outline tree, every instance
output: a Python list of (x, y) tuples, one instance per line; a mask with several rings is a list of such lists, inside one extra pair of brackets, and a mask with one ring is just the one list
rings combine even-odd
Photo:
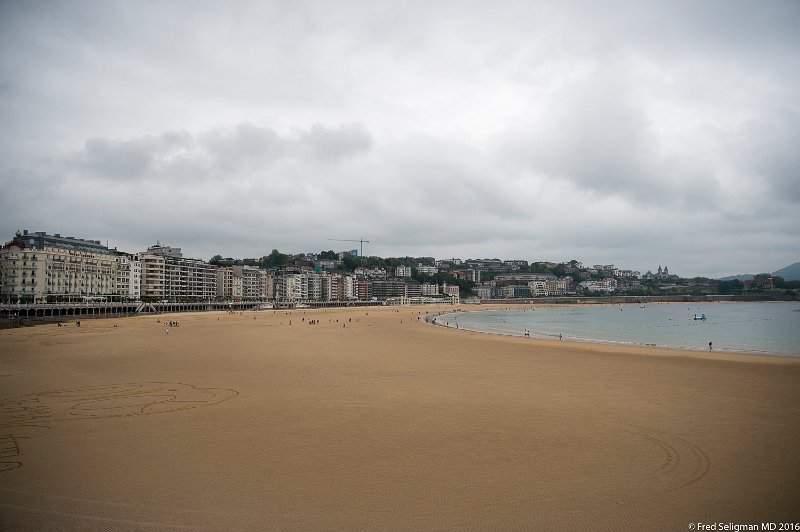
[(742, 281), (736, 279), (729, 281), (720, 281), (718, 290), (720, 295), (728, 295), (732, 294), (736, 291), (741, 291), (743, 287)]
[(338, 254), (331, 250), (327, 251), (323, 251), (319, 254), (319, 258), (321, 259), (328, 260), (338, 260)]
[(266, 256), (261, 259), (261, 266), (264, 268), (279, 268), (285, 266), (288, 262), (288, 256), (284, 254), (279, 252), (277, 249), (273, 249), (270, 255)]
[(210, 264), (217, 266), (224, 267), (228, 267), (234, 264), (239, 264), (240, 262), (230, 257), (224, 258), (220, 255), (214, 255), (209, 261)]
[(342, 260), (345, 268), (349, 271), (354, 271), (358, 266), (357, 259), (348, 253), (345, 253)]

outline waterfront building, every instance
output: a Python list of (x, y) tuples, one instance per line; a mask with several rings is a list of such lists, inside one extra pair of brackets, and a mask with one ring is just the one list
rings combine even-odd
[(448, 285), (445, 282), (442, 286), (442, 294), (452, 296), (459, 296), (460, 292), (458, 285)]
[(351, 275), (341, 275), (341, 295), (338, 300), (354, 300), (359, 298), (356, 291), (355, 282), (356, 278)]
[(217, 274), (217, 267), (199, 259), (184, 258), (180, 249), (158, 243), (149, 247), (143, 255), (163, 258), (163, 297), (169, 301), (206, 300), (216, 298), (218, 281)]
[(538, 281), (530, 281), (528, 284), (529, 289), (532, 296), (546, 296), (550, 295), (547, 284), (549, 283), (547, 281), (536, 280)]
[(491, 299), (493, 296), (493, 288), (488, 286), (482, 286), (474, 288), (475, 295), (480, 299)]
[(241, 285), (241, 292), (240, 297), (246, 300), (264, 300), (271, 297), (271, 291), (268, 287), (270, 275), (264, 270), (253, 266), (231, 266), (233, 279), (239, 279), (239, 281), (233, 281)]
[(417, 281), (406, 281), (406, 297), (411, 298), (418, 298), (422, 296), (422, 284)]
[(364, 279), (357, 279), (353, 281), (354, 285), (354, 292), (358, 301), (367, 301), (372, 299), (372, 282), (368, 280)]
[(160, 244), (160, 240), (154, 245), (149, 247), (146, 253), (149, 253), (163, 256), (164, 257), (180, 258), (183, 256), (181, 248), (179, 248), (163, 245)]
[(26, 231), (16, 233), (15, 238), (0, 250), (0, 300), (41, 300), (54, 297), (111, 298), (117, 293), (118, 269), (117, 256), (99, 241), (49, 235), (43, 232), (30, 233)]
[(376, 280), (372, 282), (372, 296), (380, 300), (384, 300), (389, 298), (404, 297), (406, 296), (406, 283), (401, 280)]
[(233, 300), (240, 301), (243, 296), (243, 284), (241, 275), (234, 275), (234, 267), (219, 267), (216, 271), (216, 297), (225, 301)]
[(280, 301), (331, 301), (333, 286), (330, 275), (317, 273), (306, 273), (284, 273), (278, 276), (275, 281), (275, 298)]
[(599, 281), (593, 280), (582, 281), (580, 284), (587, 292), (601, 292), (610, 293), (617, 289), (617, 281), (612, 278), (605, 278)]
[(141, 285), (140, 294), (143, 299), (152, 299), (163, 300), (165, 296), (165, 258), (160, 255), (145, 252), (139, 254), (139, 258), (141, 271)]
[[(213, 299), (217, 292), (217, 267), (201, 260), (168, 255), (164, 257), (165, 289), (165, 297), (171, 301), (182, 301), (196, 299)], [(239, 278), (239, 292), (241, 295), (241, 278)]]
[(323, 282), (324, 276), (317, 274), (307, 274), (305, 277), (305, 281), (307, 285), (306, 292), (304, 299), (312, 301), (321, 301), (323, 293)]
[(421, 295), (426, 296), (430, 296), (439, 295), (439, 285), (435, 283), (423, 283), (421, 286)]
[(118, 252), (117, 257), (118, 266), (117, 271), (117, 284), (115, 294), (127, 299), (139, 300), (141, 293), (141, 264), (137, 254), (130, 254)]
[(281, 301), (285, 301), (306, 300), (308, 286), (303, 274), (293, 273), (288, 273), (279, 276), (276, 280), (275, 288), (276, 292), (276, 300)]

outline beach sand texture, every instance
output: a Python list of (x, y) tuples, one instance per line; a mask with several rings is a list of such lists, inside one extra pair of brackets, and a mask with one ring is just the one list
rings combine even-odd
[[(81, 328), (50, 325), (0, 331), (0, 528), (8, 530), (112, 529), (293, 530), (582, 529), (615, 530), (687, 530), (690, 523), (800, 522), (800, 359), (698, 353), (493, 336), (428, 325), (417, 320), (432, 307), (399, 307), (168, 315), (83, 321)], [(164, 320), (180, 321), (166, 334)]]

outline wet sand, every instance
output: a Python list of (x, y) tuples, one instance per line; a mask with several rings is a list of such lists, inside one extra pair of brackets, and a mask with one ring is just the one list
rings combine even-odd
[[(687, 530), (690, 523), (800, 522), (800, 360), (575, 343), (486, 335), (427, 325), (418, 320), (431, 306), (282, 312), (181, 314), (83, 321), (81, 328), (49, 325), (0, 332), (0, 528), (12, 530), (112, 529), (119, 530), (362, 529), (404, 530), (514, 528), (518, 529)], [(167, 334), (157, 319), (181, 322)]]

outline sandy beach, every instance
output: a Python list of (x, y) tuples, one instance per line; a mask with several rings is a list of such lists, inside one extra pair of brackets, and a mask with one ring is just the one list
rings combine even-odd
[[(0, 332), (0, 528), (7, 530), (169, 530), (438, 530), (442, 529), (613, 530), (686, 530), (695, 523), (754, 524), (800, 521), (800, 359), (692, 352), (493, 336), (428, 325), (418, 318), (437, 311), (434, 307), (374, 308), (182, 314), (82, 321), (81, 328), (52, 324)], [(179, 321), (167, 334), (164, 321)]]

